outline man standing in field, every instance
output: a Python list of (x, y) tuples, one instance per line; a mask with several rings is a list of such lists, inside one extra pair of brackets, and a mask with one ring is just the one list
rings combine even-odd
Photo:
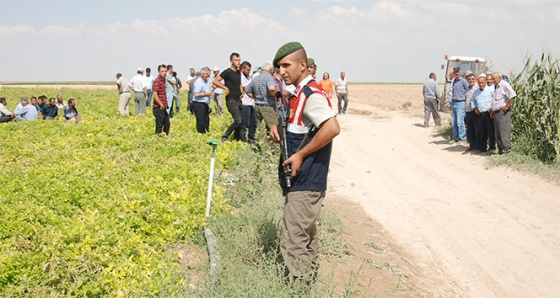
[(196, 127), (198, 132), (202, 134), (209, 132), (210, 118), (209, 116), (210, 112), (210, 98), (213, 94), (210, 87), (210, 83), (208, 79), (210, 75), (208, 69), (202, 68), (200, 72), (200, 77), (195, 81), (191, 90), (194, 96), (192, 102), (192, 110), (196, 118)]
[[(296, 86), (295, 96), (290, 100), (286, 134), (289, 158), (279, 166), (291, 165), (291, 187), (287, 186), (287, 179), (282, 170), (279, 171), (280, 183), (286, 196), (285, 200), (282, 233), (280, 245), (282, 255), (291, 279), (311, 283), (316, 276), (319, 262), (318, 255), (318, 239), (316, 222), (319, 215), (327, 186), (327, 178), (333, 138), (339, 134), (340, 128), (335, 115), (331, 108), (329, 100), (319, 84), (314, 81), (308, 70), (306, 53), (302, 45), (298, 42), (291, 42), (282, 46), (277, 52), (273, 61), (274, 67), (279, 67), (286, 84)], [(274, 126), (270, 132), (270, 139), (278, 144), (280, 138), (278, 126)]]
[(452, 85), (451, 109), (452, 115), (453, 137), (454, 141), (457, 142), (461, 141), (462, 142), (466, 141), (465, 120), (465, 107), (466, 95), (468, 88), (468, 83), (466, 79), (461, 76), (461, 71), (459, 67), (455, 67), (453, 70), (454, 78)]
[[(347, 83), (345, 77), (345, 72), (341, 72), (340, 74), (340, 78), (335, 83), (338, 100), (338, 113), (339, 115), (344, 114), (346, 114), (346, 110), (348, 105), (348, 92)], [(344, 106), (341, 105), (344, 100)]]
[(176, 90), (176, 82), (172, 74), (173, 74), (173, 66), (169, 64), (168, 66), (167, 64), (167, 73), (165, 78), (166, 88), (166, 97), (168, 106), (167, 108), (167, 112), (171, 118), (172, 114), (173, 102)]
[(516, 96), (516, 93), (508, 82), (502, 79), (502, 76), (500, 72), (494, 72), (492, 75), (495, 85), (495, 90), (491, 108), (491, 116), (494, 120), (497, 145), (498, 145), (498, 154), (506, 154), (510, 153), (511, 149), (510, 134), (511, 136), (511, 106)]
[(425, 83), (423, 88), (424, 106), (424, 127), (429, 127), (430, 113), (432, 116), (436, 126), (441, 126), (441, 117), (437, 108), (441, 101), (441, 94), (440, 89), (437, 83), (437, 77), (435, 73), (430, 73), (429, 78)]
[(487, 77), (482, 75), (478, 77), (478, 88), (473, 92), (472, 103), (474, 107), (474, 112), (478, 115), (477, 136), (477, 144), (476, 149), (482, 152), (486, 152), (488, 140), (490, 141), (490, 151), (495, 151), (495, 139), (494, 124), (493, 120), (490, 116), (491, 106), (494, 95), (494, 91), (493, 87), (487, 85)]
[(137, 71), (137, 75), (133, 77), (129, 83), (129, 88), (135, 91), (134, 92), (135, 112), (136, 116), (141, 115), (145, 115), (146, 111), (146, 100), (148, 96), (145, 81), (143, 74), (143, 69), (138, 67)]
[(129, 105), (130, 95), (131, 97), (128, 81), (127, 79), (123, 77), (121, 73), (117, 73), (116, 75), (117, 81), (116, 81), (120, 98), (119, 101), (119, 112), (121, 116), (128, 116), (129, 114)]
[[(223, 89), (218, 87), (212, 83), (212, 87), (214, 93), (213, 100), (214, 98), (215, 109), (215, 113), (219, 116), (223, 115), (224, 113), (223, 100), (223, 94), (224, 90)], [(213, 82), (215, 78), (219, 75), (219, 69), (220, 68), (216, 67), (213, 69), (213, 73), (214, 77), (212, 78), (212, 82)], [(222, 79), (221, 83), (224, 84), (224, 82)]]
[(167, 111), (168, 107), (167, 97), (168, 91), (167, 92), (166, 82), (167, 70), (166, 66), (162, 64), (158, 66), (158, 77), (154, 80), (153, 89), (153, 112), (155, 119), (156, 128), (155, 132), (157, 136), (162, 136), (164, 132), (167, 136), (169, 134), (170, 126), (170, 117)]
[(151, 105), (152, 97), (152, 88), (155, 78), (151, 73), (151, 68), (146, 68), (145, 77), (144, 76), (146, 86), (147, 96), (146, 107), (148, 107)]
[[(225, 131), (220, 141), (224, 143), (235, 130), (235, 140), (241, 140), (241, 131), (243, 122), (242, 118), (241, 89), (242, 91), (241, 82), (241, 77), (240, 68), (241, 60), (238, 53), (232, 53), (230, 56), (230, 60), (231, 66), (214, 79), (214, 85), (224, 90), (226, 98), (226, 105), (228, 110), (232, 116), (233, 122)], [(220, 83), (223, 79), (224, 83)]]
[(476, 135), (476, 131), (478, 124), (477, 114), (475, 113), (473, 104), (472, 104), (471, 100), (476, 89), (478, 89), (477, 84), (475, 84), (475, 76), (472, 72), (465, 76), (467, 80), (469, 86), (466, 95), (465, 108), (466, 114), (465, 119), (467, 140), (469, 144), (467, 151), (471, 151), (476, 149), (477, 145), (476, 141), (477, 137)]
[(195, 70), (194, 68), (190, 68), (189, 72), (189, 76), (187, 78), (185, 82), (186, 82), (188, 90), (187, 98), (188, 102), (188, 111), (189, 111), (193, 112), (191, 104), (194, 96), (192, 92), (193, 85), (195, 80), (197, 79)]
[(264, 120), (268, 131), (269, 130), (278, 123), (277, 114), (275, 108), (275, 101), (274, 96), (279, 89), (273, 75), (275, 71), (271, 61), (264, 61), (262, 68), (262, 73), (251, 81), (251, 82), (247, 87), (245, 91), (251, 97), (255, 99), (255, 112), (257, 120), (257, 125), (261, 123)]
[(243, 128), (241, 134), (241, 139), (250, 143), (251, 144), (255, 144), (255, 137), (256, 133), (257, 121), (255, 113), (255, 100), (248, 95), (244, 91), (251, 81), (251, 69), (252, 65), (248, 61), (244, 61), (240, 67), (241, 76), (242, 94), (241, 102), (242, 100), (243, 120)]

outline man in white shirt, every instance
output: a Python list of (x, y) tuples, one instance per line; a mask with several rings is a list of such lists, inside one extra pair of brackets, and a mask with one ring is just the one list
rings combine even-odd
[(0, 123), (13, 121), (12, 120), (15, 118), (15, 115), (6, 108), (7, 102), (6, 98), (2, 97), (1, 99), (0, 97)]
[(129, 102), (131, 94), (130, 95), (130, 90), (128, 82), (129, 82), (121, 73), (117, 73), (116, 75), (117, 81), (116, 81), (120, 98), (119, 101), (119, 112), (121, 116), (129, 116)]
[[(348, 94), (347, 83), (345, 77), (345, 72), (341, 72), (340, 77), (335, 83), (338, 100), (338, 113), (339, 115), (344, 114), (346, 114), (346, 110), (348, 105)], [(342, 106), (342, 101), (344, 101), (344, 106)]]
[(134, 91), (134, 96), (135, 108), (136, 116), (141, 115), (145, 115), (146, 111), (146, 101), (148, 97), (147, 92), (145, 80), (143, 74), (143, 68), (137, 68), (137, 75), (133, 77), (129, 83), (129, 88)]
[(153, 94), (152, 90), (152, 86), (155, 79), (155, 76), (151, 75), (151, 70), (150, 68), (146, 68), (145, 75), (144, 77), (146, 86), (147, 96), (146, 107), (150, 107), (151, 106), (152, 94)]
[(500, 72), (494, 72), (492, 75), (495, 85), (494, 97), (491, 105), (490, 116), (494, 119), (495, 135), (498, 147), (498, 154), (508, 154), (511, 150), (511, 144), (510, 140), (511, 132), (511, 106), (516, 96), (516, 93), (508, 82), (502, 79), (502, 76)]
[[(218, 87), (212, 83), (213, 92), (214, 92), (213, 98), (214, 98), (215, 109), (215, 113), (219, 116), (223, 115), (225, 110), (224, 111), (223, 102), (223, 89), (219, 87)], [(215, 77), (216, 78), (219, 74), (219, 68), (215, 67), (213, 70), (214, 77), (212, 78), (211, 82), (213, 82)], [(223, 79), (220, 83), (224, 84)]]
[(241, 100), (242, 102), (243, 124), (243, 128), (241, 134), (241, 139), (250, 143), (251, 144), (255, 144), (255, 138), (257, 123), (255, 111), (254, 106), (256, 101), (252, 98), (244, 91), (251, 81), (251, 77), (250, 74), (252, 65), (247, 61), (243, 61), (240, 67), (241, 73), (242, 96)]

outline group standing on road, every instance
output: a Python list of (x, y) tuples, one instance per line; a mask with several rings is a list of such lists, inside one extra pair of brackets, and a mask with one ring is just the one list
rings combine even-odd
[[(451, 106), (452, 138), (455, 143), (468, 144), (467, 152), (483, 153), (488, 152), (495, 152), (497, 144), (498, 154), (507, 154), (511, 152), (511, 106), (517, 94), (508, 82), (503, 79), (501, 72), (475, 74), (467, 70), (462, 77), (460, 68), (455, 66), (448, 98)], [(432, 73), (424, 85), (423, 91), (425, 112), (424, 126), (428, 128), (430, 115), (432, 115), (436, 125), (441, 125), (441, 118), (437, 109), (437, 104), (441, 104), (441, 94), (436, 82), (436, 75)]]

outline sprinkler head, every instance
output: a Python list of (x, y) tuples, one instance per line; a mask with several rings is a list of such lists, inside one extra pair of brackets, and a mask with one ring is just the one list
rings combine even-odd
[(218, 142), (215, 140), (210, 140), (206, 142), (208, 143), (206, 144), (208, 144), (214, 147), (217, 146), (218, 146)]

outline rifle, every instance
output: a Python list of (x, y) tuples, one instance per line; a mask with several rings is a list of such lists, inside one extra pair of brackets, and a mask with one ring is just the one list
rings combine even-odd
[[(276, 105), (277, 103), (278, 123), (278, 130), (280, 138), (281, 159), (281, 163), (288, 159), (289, 155), (288, 147), (287, 142), (287, 118), (282, 97), (282, 93), (278, 91), (275, 95)], [(283, 171), (286, 178), (286, 184), (289, 189), (291, 186), (291, 175), (292, 169), (291, 165), (283, 166)]]

